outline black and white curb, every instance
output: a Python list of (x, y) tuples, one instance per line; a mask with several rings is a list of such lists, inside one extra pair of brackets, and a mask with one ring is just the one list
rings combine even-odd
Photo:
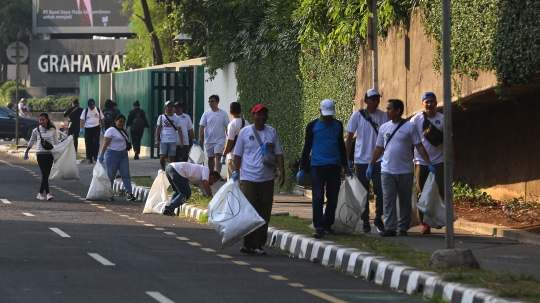
[(296, 234), (286, 230), (279, 230), (269, 226), (268, 233), (268, 242), (270, 246), (289, 252), (291, 257), (318, 262), (325, 266), (339, 269), (381, 285), (405, 292), (412, 295), (420, 294), (429, 298), (437, 295), (446, 301), (454, 303), (516, 303), (520, 302), (495, 297), (495, 291), (457, 283), (444, 282), (438, 274), (431, 272), (421, 271), (405, 264), (353, 248), (337, 244), (331, 241), (316, 239), (308, 236)]
[(180, 212), (184, 213), (186, 217), (189, 217), (194, 219), (199, 220), (200, 216), (204, 214), (207, 214), (207, 209), (202, 209), (198, 207), (189, 205), (187, 204), (185, 204), (180, 207), (179, 208)]
[[(3, 152), (15, 157), (24, 158), (25, 151), (23, 150), (14, 150), (4, 145), (0, 145), (0, 152)], [(37, 161), (37, 158), (35, 153), (33, 152), (31, 153), (29, 153), (29, 160)]]

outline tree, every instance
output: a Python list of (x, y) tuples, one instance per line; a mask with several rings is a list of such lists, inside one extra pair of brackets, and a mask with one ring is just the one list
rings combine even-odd
[(32, 18), (32, 4), (30, 0), (3, 0), (0, 9), (0, 44), (2, 60), (4, 63), (5, 57), (5, 50), (8, 44), (15, 41), (19, 38), (21, 42), (27, 42), (31, 36)]

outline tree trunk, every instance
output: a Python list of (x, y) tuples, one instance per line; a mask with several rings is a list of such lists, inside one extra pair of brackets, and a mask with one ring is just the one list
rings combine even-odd
[(141, 0), (141, 3), (143, 11), (143, 20), (147, 29), (149, 34), (151, 35), (151, 39), (153, 52), (154, 65), (159, 65), (163, 64), (163, 56), (159, 41), (159, 39), (155, 33), (152, 25), (150, 13), (147, 1), (145, 0)]

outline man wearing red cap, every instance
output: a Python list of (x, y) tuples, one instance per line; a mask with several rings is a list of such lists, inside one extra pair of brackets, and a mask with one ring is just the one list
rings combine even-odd
[(285, 179), (284, 162), (282, 151), (276, 130), (272, 127), (265, 124), (268, 118), (268, 108), (262, 104), (258, 104), (252, 108), (252, 117), (254, 124), (243, 128), (238, 135), (238, 137), (233, 154), (235, 170), (231, 177), (235, 182), (238, 178), (238, 172), (241, 171), (241, 188), (242, 192), (258, 213), (267, 223), (244, 237), (243, 246), (240, 250), (242, 253), (258, 255), (265, 255), (266, 253), (262, 247), (266, 244), (268, 224), (270, 219), (273, 201), (275, 172), (274, 169), (277, 164), (280, 172), (278, 179), (281, 187), (284, 183)]

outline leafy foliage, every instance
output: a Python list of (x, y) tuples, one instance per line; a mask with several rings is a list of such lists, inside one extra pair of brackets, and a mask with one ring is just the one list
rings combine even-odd
[[(0, 103), (4, 105), (10, 102), (15, 104), (16, 105), (18, 104), (18, 100), (16, 100), (16, 81), (12, 80), (4, 83), (0, 87)], [(25, 89), (22, 83), (19, 82), (19, 87), (18, 85), (19, 93), (19, 98), (23, 98), (26, 94)]]
[(472, 187), (463, 180), (459, 180), (453, 183), (453, 195), (454, 201), (468, 202), (473, 204), (476, 206), (491, 206), (496, 204), (495, 200), (491, 196), (486, 193)]
[(6, 58), (4, 51), (9, 43), (16, 41), (19, 36), (21, 42), (27, 43), (31, 36), (32, 20), (32, 2), (27, 0), (23, 1), (19, 0), (2, 0), (0, 7), (0, 50), (1, 48), (0, 57), (4, 62)]
[(63, 112), (68, 109), (71, 105), (72, 100), (78, 99), (78, 96), (53, 96), (51, 95), (44, 98), (32, 98), (28, 99), (28, 106), (31, 111), (40, 112)]

